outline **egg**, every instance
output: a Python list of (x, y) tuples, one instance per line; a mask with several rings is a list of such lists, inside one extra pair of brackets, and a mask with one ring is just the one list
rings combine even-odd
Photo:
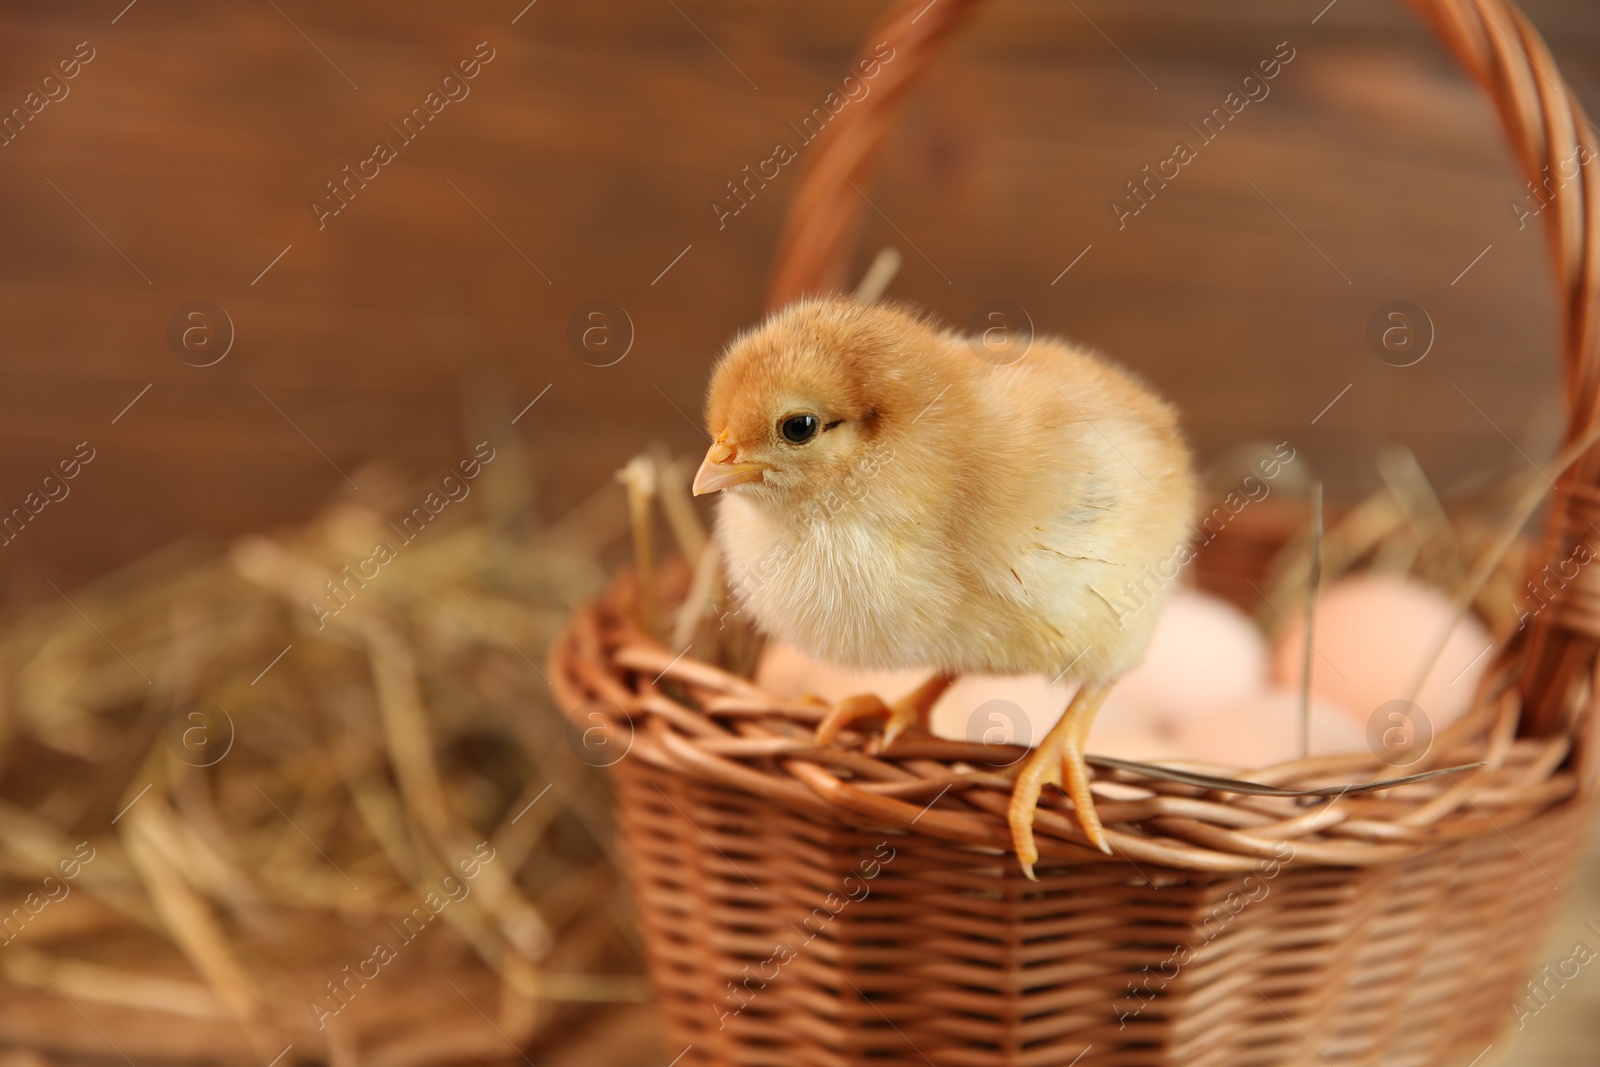
[[(1488, 664), (1492, 638), (1483, 624), (1470, 614), (1450, 630), (1456, 611), (1450, 599), (1441, 591), (1408, 578), (1372, 573), (1343, 578), (1329, 585), (1317, 601), (1311, 660), (1311, 689), (1344, 709), (1362, 727), (1377, 709), (1392, 700), (1413, 698), (1436, 732), (1470, 708), (1477, 684)], [(1277, 636), (1272, 653), (1272, 681), (1296, 689), (1303, 673), (1303, 613)], [(1429, 671), (1414, 699), (1411, 693), (1418, 674), (1447, 629), (1450, 635), (1438, 660)]]
[(1096, 721), (1139, 725), (1145, 731), (1170, 738), (1177, 736), (1185, 722), (1241, 700), (1265, 688), (1269, 677), (1267, 640), (1249, 616), (1229, 602), (1201, 591), (1179, 590), (1166, 603), (1143, 660), (1116, 685)]
[(1156, 764), (1187, 761), (1195, 758), (1186, 753), (1176, 740), (1139, 730), (1134, 730), (1111, 721), (1102, 722), (1098, 719), (1087, 745), (1087, 753), (1121, 759)]
[[(1098, 715), (1088, 750), (1127, 759), (1152, 760), (1181, 758), (1182, 750), (1174, 743), (1183, 722), (1241, 700), (1266, 687), (1268, 650), (1263, 636), (1246, 614), (1220, 598), (1184, 589), (1169, 598), (1143, 661), (1114, 687)], [(936, 703), (928, 725), (936, 737), (1035, 746), (1056, 723), (1077, 688), (1071, 680), (1053, 681), (1039, 675), (970, 675), (960, 678)], [(851, 695), (873, 692), (890, 701), (911, 691), (927, 677), (927, 670), (854, 670), (817, 660), (797, 648), (775, 642), (768, 645), (755, 681), (770, 692), (792, 699), (809, 693), (833, 702)]]
[(935, 707), (929, 724), (934, 735), (944, 738), (1036, 746), (1060, 718), (1077, 688), (1076, 683), (1065, 681), (1054, 682), (1040, 675), (967, 675), (958, 680)]
[[(1036, 745), (1061, 716), (1077, 687), (1069, 681), (1054, 682), (1040, 675), (967, 675), (959, 679), (935, 704), (928, 723), (932, 734), (946, 739), (984, 741), (1001, 744)], [(793, 699), (810, 693), (833, 703), (848, 696), (873, 692), (889, 702), (913, 690), (929, 676), (929, 670), (854, 670), (819, 660), (790, 645), (769, 643), (756, 674), (756, 683), (771, 693)]]
[[(1257, 769), (1301, 758), (1302, 698), (1298, 692), (1276, 687), (1185, 722), (1175, 743), (1186, 758), (1244, 770)], [(1367, 734), (1352, 712), (1329, 699), (1313, 693), (1310, 710), (1310, 754), (1314, 756), (1366, 752)]]
[(855, 670), (814, 658), (794, 646), (771, 641), (766, 646), (755, 675), (755, 683), (767, 692), (791, 700), (811, 694), (833, 703), (851, 695), (877, 693), (889, 701), (909, 692), (926, 679), (928, 672), (915, 670)]
[[(934, 705), (927, 728), (938, 738), (996, 744), (1037, 745), (1057, 722), (1078, 688), (1074, 681), (1053, 681), (1040, 675), (962, 675)], [(815, 659), (797, 648), (774, 641), (767, 646), (754, 678), (765, 691), (794, 700), (811, 693), (833, 703), (853, 694), (874, 693), (889, 702), (910, 692), (929, 676), (927, 670), (855, 670)], [(1154, 727), (1154, 718), (1119, 710), (1108, 700), (1090, 736), (1090, 751), (1132, 760), (1162, 760), (1179, 757), (1170, 736)]]

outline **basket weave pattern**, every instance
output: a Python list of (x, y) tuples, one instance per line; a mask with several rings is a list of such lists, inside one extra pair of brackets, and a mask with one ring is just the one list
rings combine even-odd
[[(635, 579), (626, 576), (579, 614), (549, 657), (553, 685), (576, 722), (589, 727), (598, 711), (630, 748), (613, 767), (622, 837), (654, 984), (682, 1065), (818, 1064), (1056, 1065), (1467, 1064), (1497, 1036), (1584, 842), (1596, 794), (1593, 693), (1600, 592), (1589, 573), (1500, 656), (1473, 711), (1440, 735), (1419, 769), (1482, 762), (1467, 774), (1321, 803), (1225, 794), (1119, 771), (1096, 776), (1127, 787), (1098, 805), (1117, 855), (1094, 852), (1059, 799), (1039, 808), (1040, 883), (1026, 882), (1010, 854), (1005, 812), (1011, 781), (998, 771), (1021, 751), (927, 738), (901, 741), (886, 757), (814, 746), (810, 734), (826, 709), (780, 699), (715, 664), (676, 654), (639, 628)], [(975, 8), (975, 0), (898, 2), (869, 38), (898, 49), (875, 92), (842, 115), (813, 151), (779, 247), (771, 303), (838, 286), (855, 234), (884, 133), (939, 43)], [(1414, 4), (1497, 105), (1521, 166), (1532, 176), (1596, 141), (1535, 31), (1503, 0), (1433, 0)], [(1585, 166), (1545, 213), (1563, 298), (1570, 441), (1590, 431), (1600, 390), (1595, 328), (1597, 168)], [(1556, 559), (1600, 513), (1600, 461), (1581, 459), (1560, 480), (1544, 551)], [(1382, 777), (1391, 768), (1366, 754), (1304, 760), (1249, 772), (1255, 781), (1304, 788)], [(682, 600), (689, 580), (682, 566), (663, 575), (663, 601)]]

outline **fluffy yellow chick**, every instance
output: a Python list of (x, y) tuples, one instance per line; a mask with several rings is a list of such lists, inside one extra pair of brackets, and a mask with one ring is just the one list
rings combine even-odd
[(975, 344), (909, 308), (830, 297), (793, 303), (732, 342), (715, 369), (706, 410), (713, 442), (693, 482), (696, 495), (722, 490), (715, 527), (734, 595), (766, 632), (824, 659), (859, 668), (931, 668), (931, 680), (891, 708), (872, 696), (842, 702), (818, 730), (819, 743), (830, 743), (851, 721), (887, 715), (884, 745), (926, 714), (955, 677), (967, 672), (1068, 674), (1081, 684), (1068, 709), (1019, 772), (1009, 812), (1016, 851), (1029, 878), (1038, 856), (1031, 824), (1046, 783), (1064, 784), (1087, 839), (1110, 852), (1091, 794), (1082, 749), (1100, 704), (1113, 682), (1140, 661), (1157, 620), (1163, 588), (1184, 558), (1197, 496), (1191, 461), (1173, 409), (1130, 372), (1089, 351), (1058, 340), (1037, 339), (1020, 359), (1002, 366), (979, 357)]

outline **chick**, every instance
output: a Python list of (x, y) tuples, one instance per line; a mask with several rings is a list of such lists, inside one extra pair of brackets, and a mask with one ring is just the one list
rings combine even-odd
[(872, 715), (887, 716), (884, 744), (927, 715), (944, 690), (963, 672), (1040, 673), (1081, 683), (1063, 716), (1019, 771), (1008, 813), (1016, 852), (1029, 878), (1038, 856), (1033, 833), (1034, 813), (1044, 784), (1063, 784), (1088, 841), (1110, 852), (1094, 803), (1082, 749), (1109, 686), (1140, 661), (1157, 620), (1161, 596), (1184, 559), (1197, 495), (1191, 460), (1173, 409), (1130, 372), (1067, 342), (1037, 338), (1021, 358), (1002, 366), (980, 357), (980, 345), (905, 307), (826, 297), (793, 303), (732, 342), (714, 370), (707, 407), (708, 430), (715, 436), (692, 486), (696, 495), (721, 491), (715, 530), (734, 595), (765, 631), (816, 656), (859, 668), (932, 668), (930, 680), (891, 708), (872, 696), (840, 703), (818, 729), (818, 743), (831, 743), (845, 725)]

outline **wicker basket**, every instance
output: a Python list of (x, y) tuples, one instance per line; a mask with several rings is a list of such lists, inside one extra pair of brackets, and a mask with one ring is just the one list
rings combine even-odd
[[(822, 709), (775, 698), (723, 666), (673, 654), (637, 624), (637, 580), (626, 576), (579, 614), (551, 654), (551, 680), (574, 721), (628, 738), (626, 756), (613, 764), (622, 834), (651, 971), (679, 1066), (817, 1064), (1060, 1065), (1469, 1064), (1497, 1037), (1584, 843), (1596, 792), (1592, 695), (1600, 594), (1589, 572), (1497, 659), (1474, 710), (1434, 741), (1426, 766), (1483, 762), (1474, 772), (1329, 804), (1251, 798), (1118, 772), (1098, 774), (1118, 795), (1099, 804), (1117, 855), (1091, 851), (1063, 806), (1039, 810), (1040, 883), (1026, 882), (1009, 852), (1006, 779), (991, 773), (993, 747), (932, 740), (895, 746), (890, 759), (810, 744)], [(976, 6), (972, 0), (898, 2), (869, 38), (897, 48), (872, 95), (843, 113), (816, 147), (793, 205), (776, 266), (772, 304), (838, 284), (860, 220), (861, 197), (888, 124), (938, 44)], [(1497, 105), (1522, 168), (1532, 177), (1596, 140), (1536, 32), (1504, 0), (1430, 0), (1416, 5)], [(1600, 195), (1594, 167), (1562, 187), (1547, 218), (1564, 312), (1570, 442), (1596, 421), (1596, 226), (1586, 207)], [(1560, 478), (1544, 553), (1558, 559), (1600, 522), (1600, 461), (1586, 454)], [(1249, 772), (1253, 780), (1305, 788), (1381, 777), (1390, 767), (1367, 755), (1307, 760)], [(660, 591), (666, 602), (684, 596), (689, 576), (682, 565), (664, 570)]]

